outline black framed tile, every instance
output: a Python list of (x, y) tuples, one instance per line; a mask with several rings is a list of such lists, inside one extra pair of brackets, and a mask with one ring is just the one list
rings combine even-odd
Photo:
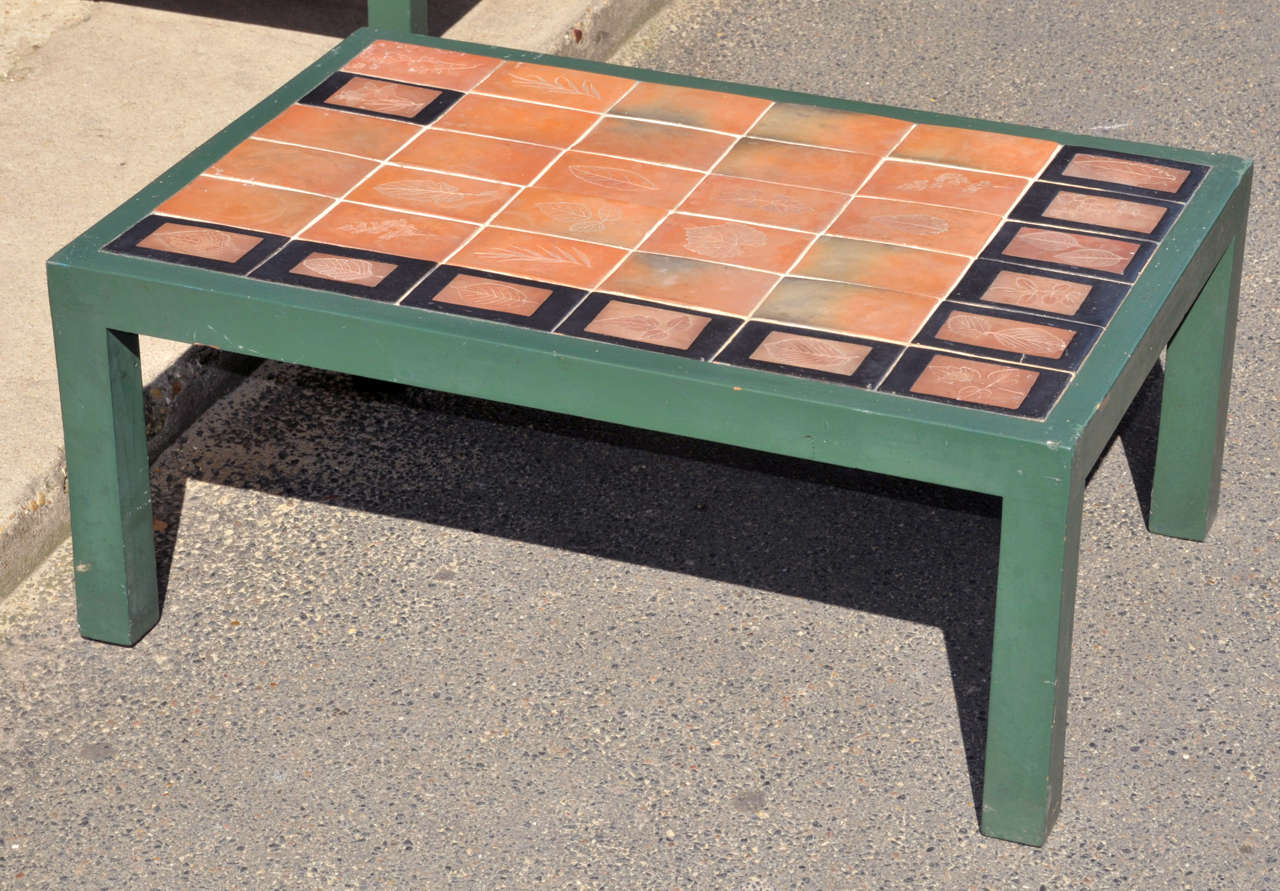
[(884, 376), (903, 350), (901, 346), (874, 340), (756, 321), (752, 321), (743, 327), (715, 358), (717, 362), (793, 375), (866, 388), (874, 387)]
[(387, 254), (307, 241), (292, 241), (282, 250), (252, 272), (250, 277), (307, 288), (332, 291), (382, 302), (394, 302), (433, 267), (430, 262)]
[(1133, 195), (1183, 202), (1187, 201), (1208, 171), (1208, 166), (1101, 149), (1067, 145), (1062, 148), (1039, 179), (1085, 186)]
[(741, 324), (737, 318), (605, 293), (597, 292), (589, 295), (577, 309), (556, 329), (558, 333), (703, 360), (710, 359)]
[(1122, 238), (1090, 232), (1008, 221), (998, 231), (981, 254), (981, 258), (1049, 268), (1130, 283), (1135, 281), (1156, 247), (1155, 243), (1130, 237)]
[(1128, 284), (1044, 269), (1031, 268), (979, 258), (975, 261), (946, 299), (992, 307), (1008, 307), (1020, 312), (1052, 318), (1063, 318), (1093, 325), (1106, 325), (1130, 290)]
[(402, 305), (500, 322), (548, 331), (555, 327), (586, 294), (584, 290), (496, 273), (444, 264), (436, 269), (402, 301)]
[(107, 251), (241, 275), (248, 273), (287, 241), (285, 237), (241, 228), (158, 215), (149, 215), (103, 247)]
[(1071, 375), (1055, 370), (1014, 365), (950, 353), (913, 347), (907, 349), (877, 390), (930, 401), (1030, 418), (1045, 418), (1067, 385)]
[(1011, 219), (1133, 238), (1158, 240), (1164, 236), (1180, 212), (1182, 204), (1136, 196), (1103, 193), (1099, 191), (1048, 183), (1034, 183), (1009, 215)]
[(363, 74), (339, 71), (333, 74), (299, 101), (303, 104), (425, 125), (436, 119), (459, 99), (462, 93), (444, 88), (405, 83)]
[(926, 322), (915, 338), (917, 344), (1014, 362), (1064, 370), (1076, 370), (1091, 348), (1103, 329), (1091, 325), (954, 302), (944, 302)]

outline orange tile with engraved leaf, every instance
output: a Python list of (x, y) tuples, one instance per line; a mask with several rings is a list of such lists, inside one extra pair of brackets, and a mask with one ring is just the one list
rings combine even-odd
[(746, 96), (657, 83), (641, 82), (610, 110), (610, 114), (663, 121), (737, 134), (745, 133), (771, 104), (768, 100)]
[(379, 80), (357, 76), (352, 78), (323, 101), (328, 105), (357, 109), (406, 118), (412, 118), (421, 112), (433, 101), (441, 95), (440, 91), (428, 88)]
[(382, 168), (349, 194), (348, 200), (364, 202), (479, 222), (487, 221), (517, 190), (514, 186), (411, 168), (389, 166)]
[(717, 162), (733, 142), (733, 137), (725, 134), (617, 117), (606, 117), (575, 146), (576, 150), (704, 170), (708, 169)]
[(290, 236), (295, 234), (326, 209), (332, 201), (329, 197), (201, 176), (157, 207), (159, 213)]
[(251, 235), (166, 221), (138, 242), (138, 247), (215, 260), (226, 263), (235, 263), (262, 241), (262, 237)]
[(1112, 238), (1102, 238), (1081, 233), (1025, 226), (1020, 228), (1002, 252), (1006, 256), (1064, 264), (1118, 274), (1123, 274), (1139, 249), (1138, 243)]
[(589, 129), (598, 118), (597, 114), (475, 94), (466, 94), (434, 122), (434, 127), (563, 148), (573, 143)]
[(253, 135), (259, 137), (378, 159), (387, 158), (408, 142), (420, 129), (412, 124), (307, 105), (292, 105)]
[(1020, 407), (1040, 375), (1037, 371), (940, 354), (933, 357), (910, 388), (910, 392), (1014, 410)]
[(432, 301), (512, 314), (523, 317), (531, 317), (553, 292), (549, 289), (497, 280), (461, 273), (456, 275), (433, 297)]
[(706, 178), (680, 206), (681, 211), (742, 220), (813, 232), (820, 231), (830, 223), (848, 200), (848, 196), (835, 192), (726, 176), (713, 175)]
[(501, 60), (448, 50), (377, 39), (344, 66), (343, 70), (412, 83), (465, 91), (476, 85), (501, 64)]
[(395, 156), (393, 162), (465, 175), (517, 184), (527, 184), (537, 177), (558, 155), (559, 151), (552, 147), (442, 130), (427, 129)]
[(920, 124), (916, 126), (891, 154), (895, 157), (1031, 177), (1037, 176), (1058, 150), (1059, 144), (1045, 140), (952, 127)]
[(1147, 162), (1097, 155), (1083, 152), (1075, 155), (1063, 171), (1063, 175), (1175, 194), (1179, 191), (1189, 175), (1188, 170)]
[(846, 376), (852, 375), (871, 352), (871, 348), (863, 344), (835, 340), (783, 331), (771, 331), (750, 355), (750, 359)]
[(1126, 230), (1146, 234), (1153, 232), (1162, 221), (1168, 210), (1163, 206), (1102, 195), (1092, 195), (1079, 192), (1061, 191), (1052, 198), (1042, 213), (1043, 218), (1055, 219)]
[(453, 252), (476, 230), (475, 226), (460, 222), (353, 204), (343, 202), (339, 204), (303, 232), (301, 237), (314, 241), (430, 261), (441, 261)]
[(830, 330), (848, 334), (906, 343), (915, 335), (937, 306), (937, 302), (921, 295), (812, 279), (786, 278), (777, 286), (755, 313), (756, 318)]
[(624, 255), (624, 251), (612, 247), (580, 241), (490, 227), (483, 230), (449, 261), (454, 264), (530, 279), (583, 288), (593, 288)]
[(620, 300), (613, 300), (608, 302), (583, 329), (587, 332), (679, 349), (688, 349), (711, 320), (707, 317), (651, 306), (642, 305)]
[(397, 268), (396, 264), (330, 254), (316, 251), (309, 254), (292, 267), (289, 271), (296, 274), (313, 276), (330, 280), (372, 287), (378, 284)]
[(494, 220), (495, 225), (543, 232), (623, 247), (636, 247), (665, 215), (663, 209), (590, 195), (532, 187), (521, 192)]
[(923, 295), (940, 299), (946, 296), (971, 262), (966, 257), (914, 248), (832, 236), (822, 236), (794, 269), (795, 274)]
[(635, 84), (634, 80), (590, 72), (524, 62), (507, 61), (475, 88), (477, 92), (494, 94), (548, 104), (592, 111), (603, 111), (609, 108)]
[(903, 120), (815, 106), (780, 103), (770, 108), (750, 132), (751, 136), (879, 155), (884, 155), (896, 146), (912, 125)]
[(602, 286), (602, 290), (743, 316), (751, 312), (777, 280), (778, 276), (763, 272), (678, 257), (634, 252)]
[(719, 174), (824, 189), (852, 195), (879, 161), (878, 156), (749, 138), (744, 138), (737, 143), (714, 169)]
[(786, 272), (811, 243), (813, 237), (808, 234), (738, 222), (675, 214), (664, 221), (641, 247), (648, 252), (670, 254), (780, 272)]
[(1003, 217), (963, 209), (874, 198), (855, 198), (829, 229), (832, 234), (913, 246), (973, 256), (977, 255), (1003, 221)]
[(1003, 215), (1013, 208), (1026, 190), (1030, 180), (1025, 178), (889, 159), (871, 176), (860, 191), (860, 196), (877, 197), (942, 205)]
[(984, 302), (991, 302), (1067, 315), (1074, 315), (1084, 303), (1093, 288), (1089, 284), (1046, 277), (1027, 272), (1007, 270), (999, 271), (979, 299)]
[(950, 313), (935, 335), (939, 340), (1054, 359), (1061, 358), (1076, 332), (1051, 325), (955, 310)]
[(542, 187), (666, 209), (680, 202), (702, 178), (697, 172), (579, 152), (568, 152), (549, 169), (535, 184)]
[(341, 195), (370, 173), (377, 166), (374, 161), (326, 151), (250, 138), (244, 141), (208, 169), (205, 173), (270, 185), (276, 185), (335, 197)]

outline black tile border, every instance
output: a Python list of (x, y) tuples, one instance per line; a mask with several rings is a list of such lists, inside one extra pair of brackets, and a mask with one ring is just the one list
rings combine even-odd
[[(421, 309), (432, 310), (547, 331), (551, 330), (585, 297), (586, 291), (565, 286), (453, 265), (441, 265), (434, 270), (401, 301), (401, 305)], [(459, 274), (491, 280), (496, 283), (517, 285), (549, 290), (550, 294), (529, 317), (496, 310), (435, 301), (435, 296)]]
[[(1182, 209), (1182, 205), (1174, 202), (1128, 195), (1102, 194), (1094, 190), (1050, 183), (1034, 182), (1016, 207), (1008, 214), (1009, 218), (1030, 223), (1084, 230), (1094, 233), (1120, 236), (1131, 239), (1156, 240), (1162, 239)], [(1112, 200), (1162, 207), (1166, 211), (1156, 227), (1151, 232), (1104, 226), (1097, 224), (1048, 216), (1044, 214), (1050, 204), (1060, 193), (1071, 193)]]
[[(1145, 241), (1130, 236), (1120, 239), (1102, 233), (1072, 229), (1060, 226), (1047, 226), (1013, 221), (1004, 223), (980, 255), (980, 259), (994, 260), (1058, 270), (1132, 284), (1138, 277), (1156, 246), (1155, 242)], [(1083, 235), (1093, 238), (1119, 240), (1138, 245), (1137, 250), (1123, 272), (1119, 274), (1092, 268), (1004, 254), (1004, 250), (1019, 231), (1024, 228), (1062, 232), (1068, 235)]]
[[(721, 347), (742, 323), (741, 319), (710, 312), (602, 292), (596, 292), (589, 295), (567, 319), (556, 329), (557, 333), (701, 360), (708, 360), (718, 352)], [(708, 322), (688, 349), (682, 349), (588, 332), (585, 329), (605, 306), (615, 301), (630, 304), (656, 308), (686, 315), (707, 318)]]
[[(391, 120), (425, 125), (431, 123), (462, 97), (463, 93), (445, 88), (422, 84), (413, 84), (354, 72), (338, 71), (297, 101), (301, 104)], [(415, 88), (437, 90), (440, 94), (413, 117), (408, 117), (344, 105), (331, 104), (326, 100), (353, 78), (386, 82)]]
[[(957, 406), (967, 409), (989, 411), (1013, 416), (1042, 419), (1047, 415), (1069, 382), (1071, 376), (1063, 372), (1034, 367), (1022, 366), (914, 347), (908, 349), (878, 389), (883, 392)], [(938, 355), (948, 355), (960, 359), (1036, 373), (1038, 378), (1019, 407), (1014, 409), (912, 392), (910, 388), (931, 360)]]
[[(985, 259), (979, 259), (973, 262), (960, 281), (946, 298), (946, 302), (960, 302), (984, 307), (1005, 309), (1024, 314), (1039, 316), (1049, 320), (1067, 319), (1092, 325), (1105, 326), (1115, 313), (1129, 291), (1129, 286), (1120, 282), (1070, 274), (1041, 268), (1028, 267)], [(1091, 291), (1073, 315), (1050, 310), (981, 299), (1001, 271), (1088, 285)]]
[[(1181, 202), (1188, 201), (1198, 185), (1210, 168), (1203, 165), (1154, 157), (1081, 146), (1064, 145), (1038, 179), (1084, 186), (1123, 194)], [(1063, 173), (1077, 154), (1086, 154), (1154, 165), (1188, 171), (1188, 175), (1176, 193), (1099, 180), (1068, 176)]]
[[(294, 240), (250, 274), (252, 278), (292, 285), (317, 290), (325, 290), (382, 302), (394, 302), (428, 271), (434, 264), (428, 261), (310, 241)], [(376, 285), (368, 286), (291, 272), (292, 268), (310, 254), (317, 252), (351, 259), (394, 264), (396, 268)]]
[[(751, 321), (746, 324), (715, 358), (716, 362), (865, 388), (872, 388), (882, 379), (904, 350), (902, 346), (881, 341), (759, 321)], [(847, 375), (750, 358), (767, 336), (775, 332), (797, 335), (812, 339), (855, 344), (870, 347), (871, 351), (851, 374)]]
[[(916, 344), (1028, 365), (1065, 370), (1074, 370), (1080, 365), (1103, 330), (1091, 325), (968, 304), (944, 302), (926, 322), (914, 340)], [(940, 338), (937, 333), (955, 311), (975, 315), (1058, 328), (1073, 333), (1061, 357), (1057, 359), (1013, 350), (1003, 350)]]
[[(182, 218), (151, 214), (141, 220), (121, 235), (104, 246), (102, 250), (244, 276), (289, 240), (285, 237), (258, 231)], [(137, 244), (165, 223), (170, 223), (251, 236), (260, 238), (261, 242), (236, 261), (231, 262), (150, 248), (141, 247)]]

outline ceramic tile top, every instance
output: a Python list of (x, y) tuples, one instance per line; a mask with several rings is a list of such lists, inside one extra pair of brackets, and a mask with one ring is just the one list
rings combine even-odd
[(837, 108), (637, 80), (623, 70), (608, 74), (377, 39), (104, 247), (113, 252), (397, 305), (405, 312), (438, 312), (638, 349), (1032, 419), (1046, 418), (1208, 170), (1200, 165)]

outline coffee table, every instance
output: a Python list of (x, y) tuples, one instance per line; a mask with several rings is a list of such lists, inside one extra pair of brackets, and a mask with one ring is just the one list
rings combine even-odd
[(90, 639), (133, 645), (159, 618), (137, 337), (139, 333), (998, 495), (1003, 503), (981, 830), (988, 835), (1040, 845), (1059, 810), (1081, 505), (1086, 476), (1166, 345), (1164, 393), (1149, 524), (1153, 531), (1197, 540), (1206, 536), (1216, 505), (1251, 165), (1241, 159), (1010, 126), (362, 29), (54, 256), (48, 270), (67, 450), (80, 629)]

